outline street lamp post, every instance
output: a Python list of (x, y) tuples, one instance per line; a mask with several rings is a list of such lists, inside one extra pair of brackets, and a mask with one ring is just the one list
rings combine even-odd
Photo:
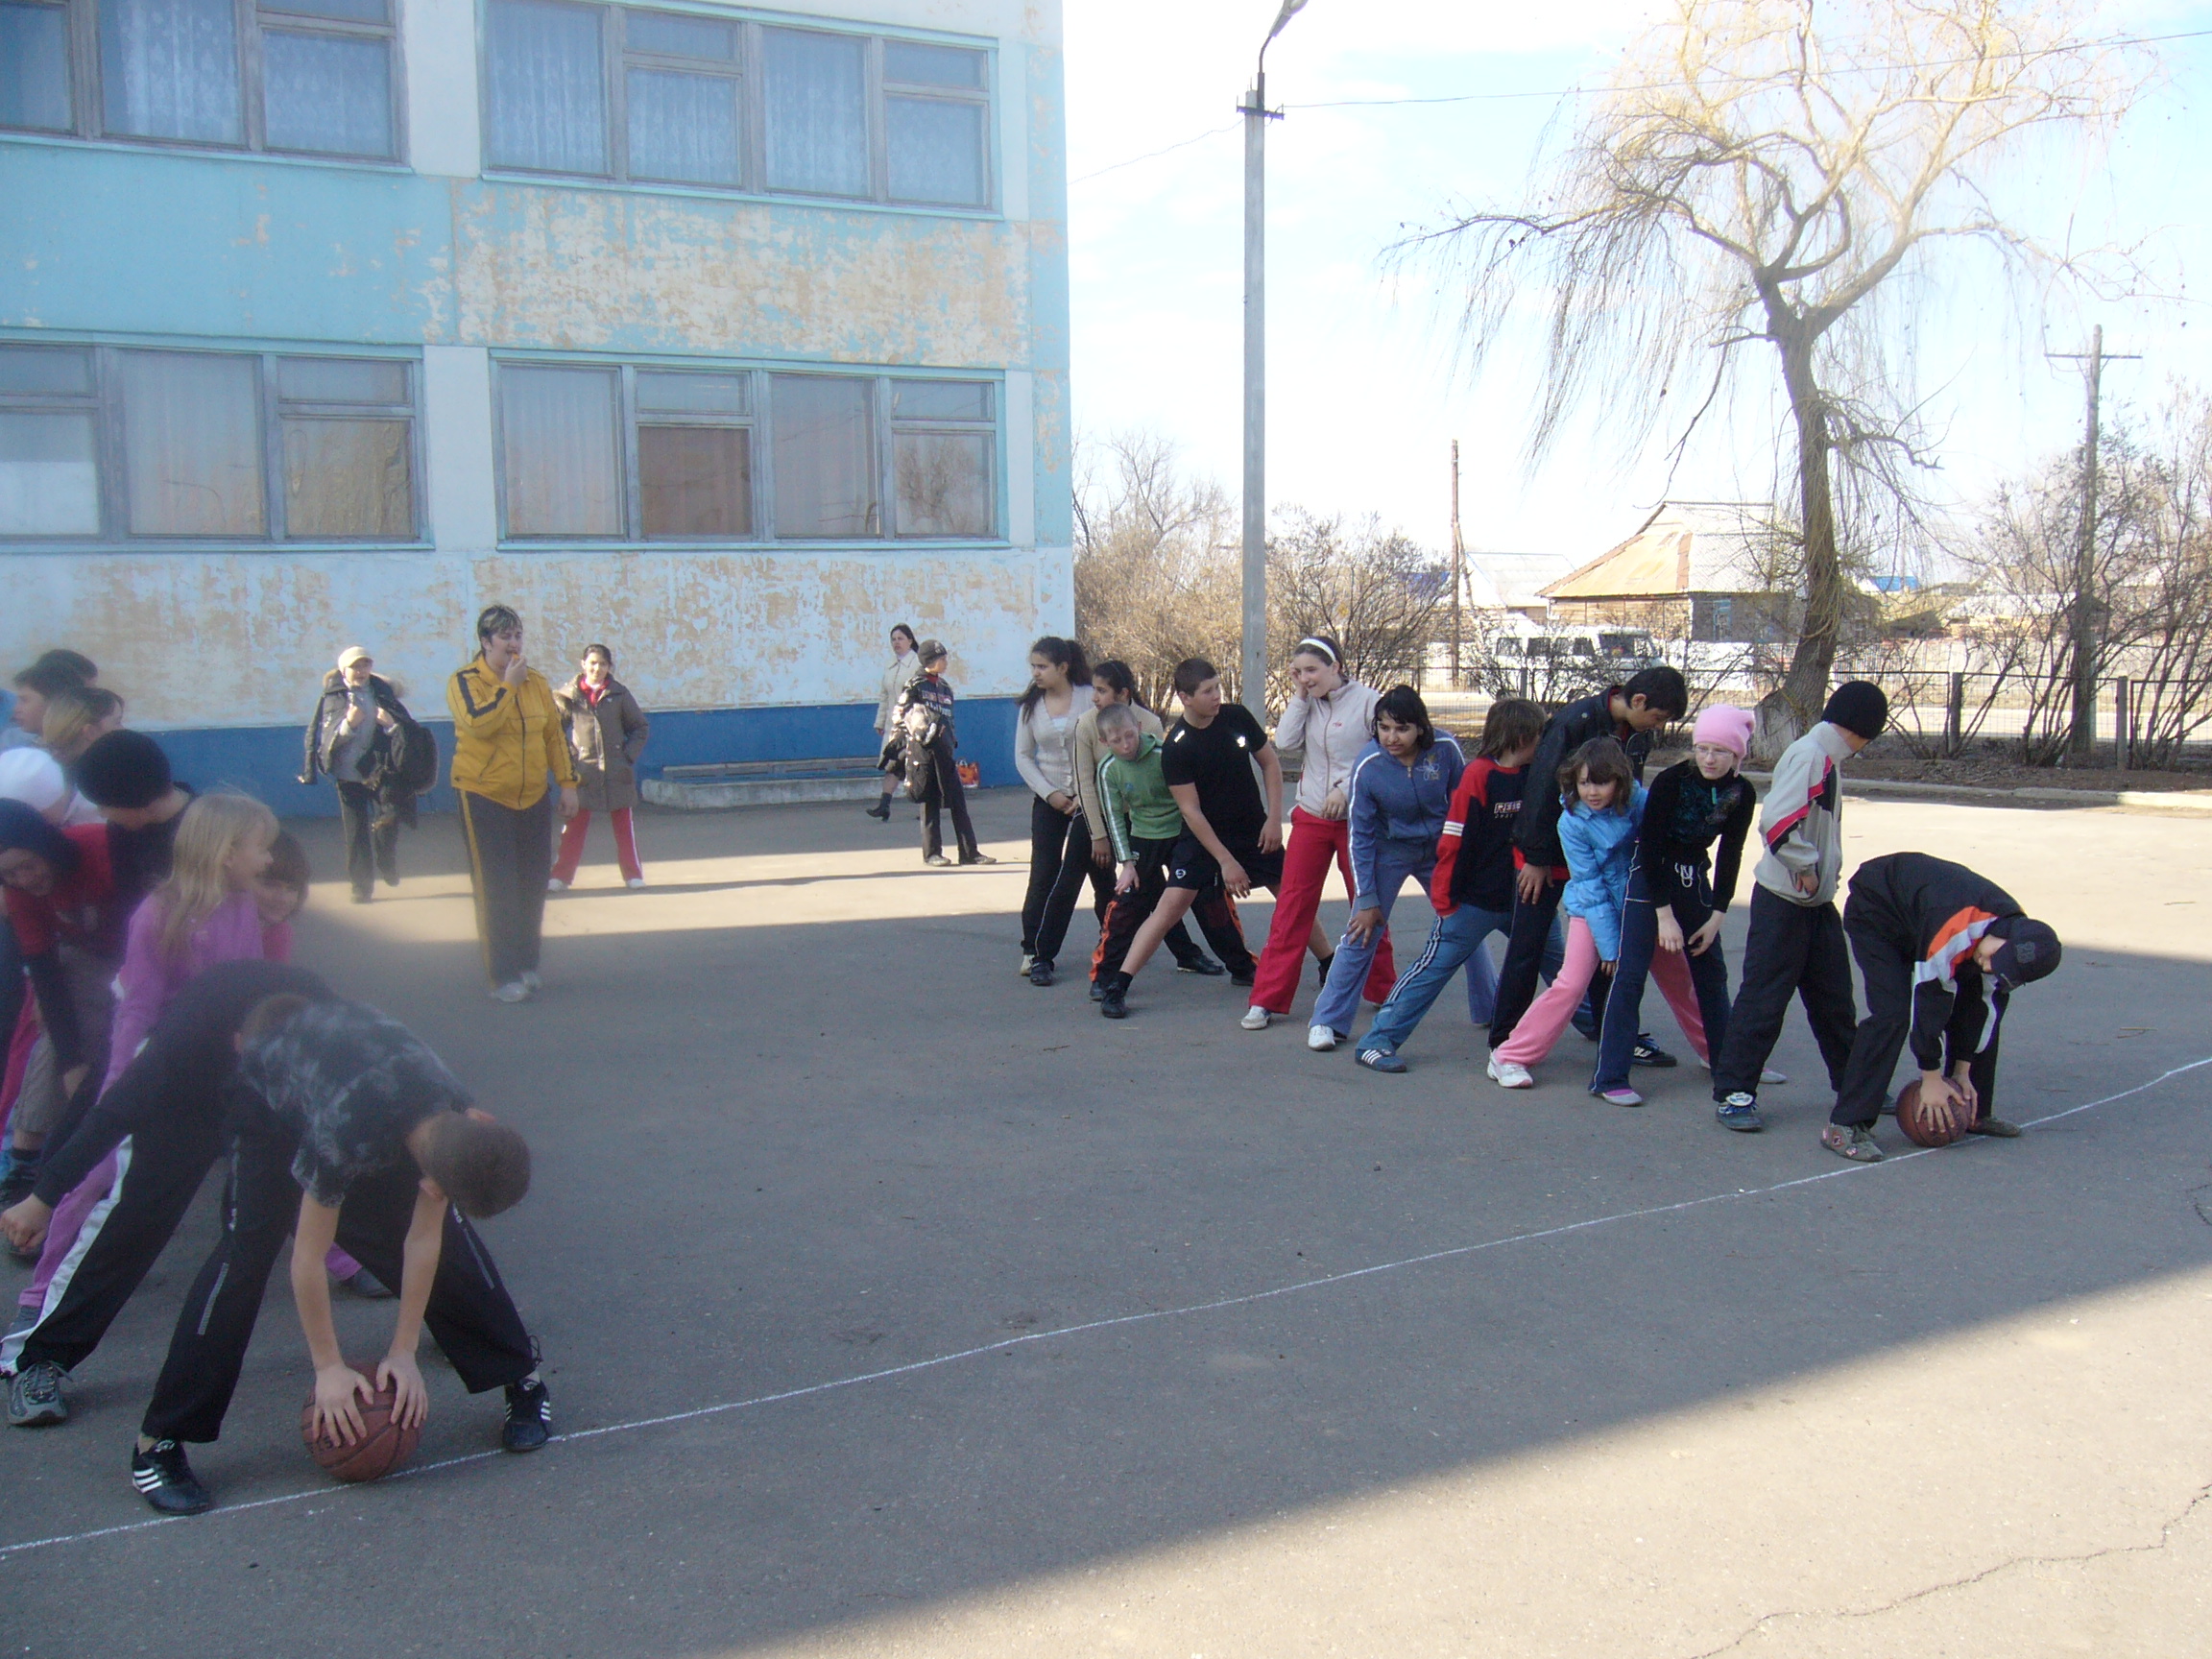
[(1264, 234), (1264, 123), (1281, 115), (1266, 109), (1264, 96), (1264, 52), (1308, 0), (1285, 0), (1259, 52), (1254, 79), (1245, 103), (1238, 107), (1245, 119), (1243, 476), (1242, 491), (1240, 696), (1246, 707), (1264, 722), (1267, 640), (1265, 541)]

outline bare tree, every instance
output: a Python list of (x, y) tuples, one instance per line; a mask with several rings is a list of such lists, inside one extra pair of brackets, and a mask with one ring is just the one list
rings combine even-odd
[(1116, 656), (1129, 662), (1146, 704), (1166, 709), (1174, 664), (1188, 657), (1203, 657), (1216, 663), (1233, 684), (1238, 661), (1240, 613), (1235, 508), (1217, 480), (1184, 473), (1172, 444), (1155, 433), (1130, 432), (1078, 445), (1074, 570), (1076, 631), (1095, 660)]
[(1287, 663), (1297, 639), (1313, 633), (1331, 636), (1341, 645), (1343, 668), (1352, 677), (1378, 687), (1415, 681), (1439, 620), (1449, 609), (1450, 568), (1398, 530), (1384, 530), (1374, 516), (1348, 530), (1343, 517), (1320, 518), (1296, 506), (1282, 509), (1283, 525), (1268, 542), (1270, 707), (1280, 707), (1288, 696)]
[(2122, 58), (2076, 34), (2077, 9), (2061, 0), (1858, 0), (1816, 8), (1814, 0), (1675, 0), (1670, 16), (1629, 54), (1528, 206), (1470, 210), (1406, 245), (1439, 252), (1466, 290), (1461, 337), (1477, 369), (1524, 296), (1546, 306), (1548, 374), (1529, 440), (1532, 460), (1558, 435), (1567, 414), (1590, 401), (1640, 445), (1679, 401), (1663, 401), (1693, 367), (1703, 396), (1677, 437), (1677, 449), (1740, 371), (1743, 345), (1767, 345), (1788, 398), (1806, 606), (1787, 678), (1762, 704), (1761, 750), (1770, 752), (1817, 715), (1833, 664), (1848, 589), (1839, 553), (1838, 506), (1875, 495), (1911, 503), (1910, 469), (1921, 458), (1901, 334), (1887, 315), (1913, 281), (1966, 246), (1990, 253), (2009, 273), (2069, 266), (1998, 213), (1984, 188), (1997, 162), (2034, 133), (2102, 132), (2125, 113), (2137, 90)]

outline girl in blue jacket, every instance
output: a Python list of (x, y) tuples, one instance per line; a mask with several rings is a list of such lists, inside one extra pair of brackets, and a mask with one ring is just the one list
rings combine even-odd
[(1547, 1056), (1599, 972), (1611, 973), (1620, 956), (1623, 903), (1647, 791), (1635, 780), (1626, 753), (1613, 737), (1599, 737), (1582, 744), (1560, 769), (1558, 779), (1562, 809), (1557, 828), (1570, 877), (1559, 902), (1569, 921), (1565, 956), (1559, 974), (1520, 1019), (1507, 1040), (1492, 1050), (1487, 1072), (1507, 1089), (1534, 1086), (1528, 1068)]
[(1410, 685), (1393, 686), (1378, 700), (1370, 723), (1371, 740), (1355, 760), (1349, 784), (1349, 844), (1354, 891), (1351, 921), (1339, 944), (1315, 1008), (1308, 1041), (1310, 1049), (1326, 1052), (1348, 1039), (1364, 981), (1386, 932), (1387, 918), (1404, 882), (1411, 877), (1426, 891), (1435, 865), (1438, 841), (1466, 762), (1458, 743), (1448, 733), (1436, 733), (1423, 699)]

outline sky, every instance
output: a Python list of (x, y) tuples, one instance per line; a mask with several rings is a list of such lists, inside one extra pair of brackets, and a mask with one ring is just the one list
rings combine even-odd
[[(1521, 203), (1565, 89), (1599, 85), (1647, 22), (1643, 0), (1585, 0), (1524, 9), (1448, 0), (1311, 0), (1268, 51), (1268, 103), (1286, 111), (1267, 132), (1268, 501), (1327, 514), (1374, 515), (1433, 548), (1449, 547), (1449, 445), (1461, 442), (1462, 527), (1468, 547), (1594, 557), (1634, 531), (1659, 500), (1764, 498), (1782, 408), (1765, 366), (1669, 478), (1665, 436), (1629, 454), (1616, 435), (1577, 426), (1531, 471), (1523, 443), (1541, 381), (1534, 351), (1507, 347), (1474, 378), (1457, 351), (1451, 292), (1432, 264), (1391, 257), (1391, 247), (1459, 202)], [(1189, 466), (1236, 489), (1241, 473), (1242, 134), (1236, 107), (1279, 0), (1066, 0), (1073, 406), (1079, 437), (1142, 430), (1172, 439)], [(2212, 389), (2212, 307), (2194, 296), (2212, 255), (2212, 182), (2204, 138), (2212, 129), (2212, 37), (2162, 43), (2156, 80), (2108, 150), (2047, 153), (2014, 163), (1996, 186), (2039, 233), (2055, 241), (2140, 243), (2157, 296), (2097, 301), (2008, 292), (1980, 268), (1916, 297), (1913, 368), (1941, 466), (1926, 481), (1960, 535), (1996, 482), (2080, 441), (2083, 396), (2079, 371), (2044, 352), (2080, 349), (2091, 323), (2104, 323), (2108, 351), (2141, 353), (2105, 371), (2106, 406), (2157, 403), (2176, 377)], [(2212, 33), (2212, 4), (2113, 0), (2099, 34)], [(1411, 98), (1463, 101), (1319, 108), (1334, 101)]]

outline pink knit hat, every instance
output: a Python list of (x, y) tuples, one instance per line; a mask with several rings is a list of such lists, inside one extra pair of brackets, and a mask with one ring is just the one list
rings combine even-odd
[(1694, 743), (1714, 745), (1729, 750), (1741, 760), (1746, 757), (1754, 724), (1753, 714), (1742, 708), (1725, 705), (1710, 706), (1700, 713), (1694, 728)]

